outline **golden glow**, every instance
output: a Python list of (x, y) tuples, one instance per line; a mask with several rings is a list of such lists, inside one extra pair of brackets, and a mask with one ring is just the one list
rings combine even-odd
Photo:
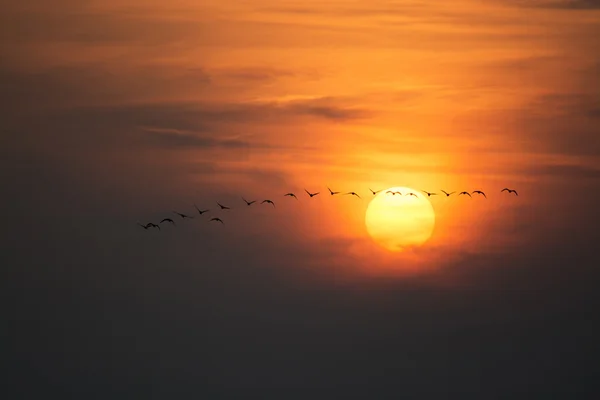
[[(374, 241), (383, 247), (394, 252), (403, 251), (411, 247), (419, 246), (426, 242), (432, 235), (435, 223), (435, 212), (429, 200), (420, 194), (417, 190), (405, 187), (394, 187), (380, 191), (370, 203), (366, 211), (365, 220), (367, 231)], [(399, 191), (402, 195), (385, 193), (389, 191)], [(408, 194), (413, 192), (417, 197)]]

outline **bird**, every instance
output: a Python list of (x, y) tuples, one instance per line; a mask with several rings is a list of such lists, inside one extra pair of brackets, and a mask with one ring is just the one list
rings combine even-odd
[(189, 219), (193, 219), (194, 218), (185, 214), (180, 213), (175, 211), (173, 211), (174, 213), (179, 215), (182, 219), (189, 218)]
[(328, 187), (327, 187), (329, 191), (332, 196), (336, 194), (338, 194), (341, 192), (337, 191), (333, 191)]
[(220, 223), (224, 224), (222, 220), (220, 218), (216, 217), (213, 218), (209, 220), (212, 221), (222, 222)]
[(388, 190), (389, 191), (384, 192), (387, 194), (395, 195), (398, 194), (402, 195), (402, 193), (401, 192)]
[(298, 200), (295, 194), (290, 192), (290, 193), (285, 194), (284, 196), (294, 197), (297, 201)]
[(415, 194), (416, 193), (410, 192), (406, 194), (408, 195), (406, 196), (413, 196), (417, 198), (419, 197)]
[(500, 191), (502, 192), (507, 191), (509, 193), (513, 193), (518, 196), (518, 194), (516, 190), (507, 188), (505, 188)]
[(139, 226), (146, 230), (150, 227), (150, 224), (145, 225), (138, 223)]
[(454, 193), (456, 192), (454, 191), (449, 193), (443, 190), (440, 190), (448, 197)]
[(208, 209), (204, 210), (200, 210), (197, 206), (197, 205), (194, 204), (195, 207), (200, 215), (202, 215), (202, 214), (207, 212), (211, 210)]
[(371, 194), (375, 195), (381, 191), (382, 190), (375, 191), (370, 188), (368, 189), (373, 193)]
[(459, 196), (462, 195), (469, 195), (467, 196), (472, 197), (470, 193), (465, 191), (462, 192), (461, 193), (460, 191)]
[(361, 198), (357, 193), (353, 192), (346, 192), (348, 193), (344, 193), (344, 195), (351, 195), (355, 196), (359, 198)]
[(476, 193), (482, 195), (486, 198), (487, 198), (487, 197), (484, 192), (483, 192), (479, 190), (476, 190), (471, 193)]
[(221, 205), (219, 202), (216, 202), (218, 205), (222, 210), (226, 209), (230, 209), (229, 207)]
[(263, 200), (261, 203), (261, 204), (266, 203), (270, 203), (274, 208), (275, 206), (275, 205), (273, 201), (272, 200), (266, 199), (267, 200)]
[(311, 193), (305, 189), (306, 192), (311, 198), (319, 194), (320, 194), (320, 192), (312, 193)]
[(148, 227), (159, 228), (157, 229), (161, 230), (160, 226), (156, 224), (152, 223), (150, 223), (146, 226)]
[(433, 195), (437, 195), (437, 193), (428, 192), (423, 190), (421, 190), (429, 196), (427, 197), (429, 197)]
[(160, 223), (169, 222), (173, 224), (174, 226), (175, 224), (175, 222), (170, 218), (164, 218), (164, 219), (160, 221)]
[(249, 206), (256, 202), (255, 200), (251, 201), (247, 201), (246, 199), (242, 197), (242, 198), (247, 205)]

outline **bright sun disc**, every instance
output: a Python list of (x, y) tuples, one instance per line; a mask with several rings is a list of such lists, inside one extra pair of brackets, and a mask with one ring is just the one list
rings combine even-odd
[[(371, 201), (366, 211), (365, 220), (367, 231), (374, 241), (383, 247), (394, 252), (403, 251), (411, 247), (419, 246), (426, 242), (432, 235), (435, 223), (435, 212), (429, 200), (414, 189), (403, 187), (392, 187), (378, 193)], [(392, 194), (387, 192), (400, 192), (401, 194)], [(415, 196), (408, 194), (412, 192)]]

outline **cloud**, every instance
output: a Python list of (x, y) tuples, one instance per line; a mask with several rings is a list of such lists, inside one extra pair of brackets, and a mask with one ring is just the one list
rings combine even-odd
[(271, 148), (271, 146), (264, 144), (258, 144), (248, 141), (234, 138), (226, 139), (219, 139), (192, 132), (187, 132), (171, 129), (165, 129), (145, 127), (141, 128), (145, 132), (144, 139), (154, 145), (164, 148), (192, 148), (196, 147), (203, 148), (246, 149), (252, 147)]
[(509, 0), (508, 3), (523, 7), (558, 9), (571, 10), (592, 10), (600, 8), (600, 0)]
[(538, 164), (530, 167), (523, 170), (523, 172), (530, 176), (546, 176), (551, 177), (555, 180), (560, 179), (565, 179), (576, 180), (587, 179), (596, 180), (600, 179), (600, 158), (597, 157), (596, 160), (598, 165), (594, 166), (579, 165), (574, 165)]

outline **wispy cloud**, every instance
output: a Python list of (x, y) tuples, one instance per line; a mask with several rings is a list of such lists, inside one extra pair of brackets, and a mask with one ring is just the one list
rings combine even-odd
[(508, 0), (507, 3), (519, 6), (526, 7), (559, 9), (568, 10), (591, 10), (600, 8), (600, 0)]

